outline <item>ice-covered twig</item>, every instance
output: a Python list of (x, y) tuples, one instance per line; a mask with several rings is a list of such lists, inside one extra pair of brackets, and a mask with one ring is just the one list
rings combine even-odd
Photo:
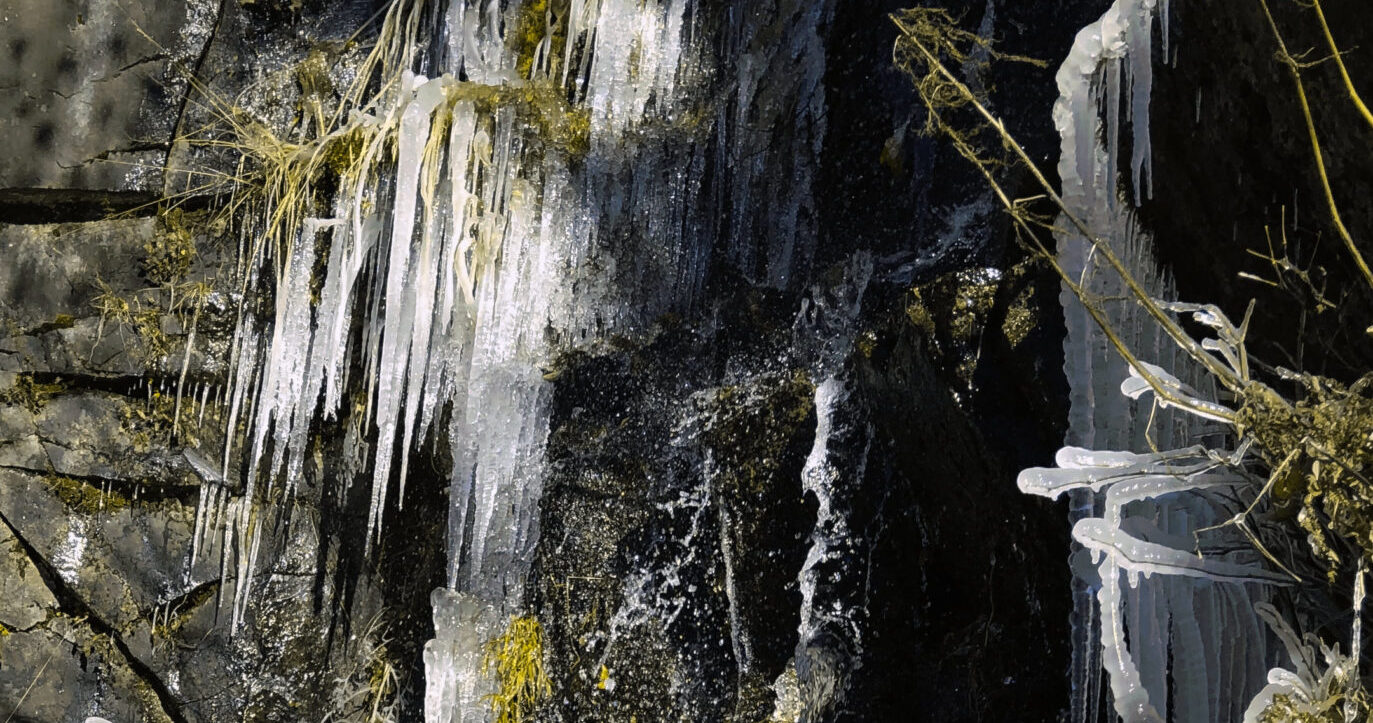
[(1131, 365), (1129, 377), (1121, 383), (1121, 393), (1132, 399), (1137, 399), (1146, 392), (1155, 392), (1159, 404), (1164, 407), (1177, 406), (1196, 416), (1213, 421), (1227, 423), (1234, 419), (1234, 411), (1220, 404), (1200, 399), (1197, 392), (1183, 383), (1170, 373), (1157, 366), (1143, 361)]
[(1073, 537), (1095, 554), (1106, 554), (1111, 557), (1114, 565), (1126, 571), (1147, 576), (1155, 574), (1187, 576), (1228, 583), (1244, 583), (1257, 582), (1273, 584), (1289, 584), (1290, 580), (1283, 576), (1258, 567), (1199, 557), (1190, 553), (1135, 538), (1107, 520), (1098, 518), (1083, 518), (1074, 526)]

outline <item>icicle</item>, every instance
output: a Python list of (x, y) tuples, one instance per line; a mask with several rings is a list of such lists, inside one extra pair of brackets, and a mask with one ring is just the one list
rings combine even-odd
[(230, 400), (230, 406), (221, 467), (221, 477), (227, 477), (239, 414), (244, 400), (255, 378), (257, 355), (257, 333), (240, 321), (240, 329), (236, 336), (233, 361), (231, 365), (232, 390)]
[[(246, 613), (256, 565), (269, 563), (272, 531), (283, 515), (259, 485), (274, 493), (283, 467), (286, 505), (302, 472), (314, 415), (346, 420), (347, 472), (371, 462), (366, 548), (379, 538), (393, 469), (402, 501), (412, 452), (430, 437), (430, 426), (448, 408), (452, 457), (449, 582), (475, 614), (446, 614), (452, 600), (435, 598), (436, 651), (454, 640), (480, 640), (491, 631), (473, 622), (509, 613), (519, 600), (536, 541), (551, 392), (540, 371), (567, 340), (585, 341), (639, 320), (626, 318), (639, 305), (616, 297), (615, 259), (599, 254), (600, 224), (630, 222), (646, 235), (663, 240), (674, 263), (688, 254), (676, 248), (703, 159), (698, 151), (658, 169), (659, 149), (626, 132), (648, 121), (673, 122), (684, 103), (677, 89), (704, 54), (691, 46), (689, 5), (677, 0), (571, 0), (560, 66), (550, 37), (541, 40), (530, 75), (547, 76), (557, 64), (568, 99), (589, 114), (593, 163), (570, 164), (563, 148), (541, 147), (510, 103), (476, 103), (462, 98), (476, 85), (502, 86), (514, 82), (517, 59), (505, 36), (521, 10), (517, 3), (457, 0), (432, 15), (446, 26), (432, 39), (443, 63), (432, 80), (416, 74), (414, 48), (423, 44), (418, 3), (395, 3), (383, 23), (382, 72), (390, 75), (379, 97), (352, 109), (343, 132), (356, 132), (363, 145), (340, 180), (329, 218), (309, 218), (271, 245), (240, 237), (244, 289), (263, 273), (276, 283), (275, 309), (260, 320), (241, 307), (224, 399), (230, 433), (218, 462), (220, 481), (229, 476), (239, 420), (248, 421), (243, 495), (230, 496), (227, 483), (202, 485), (193, 557), (202, 553), (218, 524), (225, 581), (237, 576), (230, 621), (240, 625)], [(426, 705), (429, 720), (479, 720), (487, 714), (481, 698), (447, 690)], [(425, 657), (434, 681), (452, 681), (469, 692), (480, 688), (477, 662), (447, 653)], [(688, 270), (659, 266), (689, 289), (700, 285), (706, 262), (694, 257)], [(627, 177), (638, 205), (662, 202), (650, 219), (632, 218), (624, 197)], [(808, 59), (805, 77), (819, 83), (824, 65)], [(322, 279), (317, 278), (317, 251), (328, 255)], [(647, 152), (649, 171), (634, 168)], [(806, 114), (824, 116), (813, 100)]]
[[(410, 351), (416, 311), (413, 290), (414, 279), (410, 268), (413, 256), (412, 241), (416, 234), (416, 214), (419, 200), (422, 156), (428, 143), (431, 115), (444, 96), (441, 78), (431, 81), (407, 72), (403, 79), (403, 94), (414, 97), (406, 106), (401, 121), (396, 177), (396, 198), (392, 216), (389, 261), (386, 267), (385, 296), (387, 300), (382, 328), (380, 366), (376, 371), (378, 443), (375, 452), (372, 489), (366, 543), (369, 549), (374, 536), (380, 534), (385, 493), (391, 470), (392, 454), (404, 396), (404, 376), (410, 361)], [(402, 465), (410, 452), (403, 446)], [(418, 400), (412, 400), (409, 407), (418, 408)]]
[[(1200, 399), (1197, 392), (1161, 368), (1146, 362), (1139, 362), (1140, 368), (1131, 366), (1130, 375), (1121, 383), (1120, 390), (1123, 396), (1133, 399), (1137, 399), (1146, 392), (1154, 392), (1153, 383), (1157, 383), (1162, 390), (1178, 401), (1174, 402), (1168, 398), (1156, 395), (1158, 403), (1165, 408), (1180, 403), (1190, 414), (1222, 423), (1234, 418), (1234, 411), (1216, 403)], [(1144, 378), (1143, 373), (1147, 373), (1153, 378), (1153, 382)]]
[(201, 480), (192, 538), (191, 565), (196, 562), (201, 545), (205, 537), (209, 513), (214, 503), (215, 493), (223, 483), (223, 478), (215, 469), (210, 461), (206, 459), (195, 449), (183, 448), (182, 454)]
[[(1352, 605), (1353, 619), (1350, 641), (1350, 653), (1347, 665), (1352, 679), (1350, 685), (1351, 689), (1356, 690), (1362, 686), (1359, 676), (1361, 666), (1362, 624), (1363, 607), (1366, 593), (1365, 580), (1367, 568), (1366, 558), (1361, 555), (1358, 561), (1354, 580)], [(1356, 695), (1351, 694), (1345, 699), (1344, 712), (1345, 723), (1354, 723), (1358, 720), (1359, 706)]]
[(199, 406), (197, 412), (197, 427), (203, 427), (204, 421), (204, 414), (209, 401), (210, 385), (206, 384), (201, 384), (199, 394)]
[(1110, 555), (1103, 557), (1099, 569), (1101, 584), (1097, 596), (1101, 618), (1101, 628), (1102, 664), (1106, 667), (1117, 712), (1127, 721), (1134, 723), (1163, 723), (1163, 718), (1149, 700), (1148, 691), (1144, 688), (1134, 661), (1126, 647), (1124, 626), (1121, 614), (1121, 593), (1119, 579), (1120, 571)]
[(1152, 84), (1152, 48), (1154, 0), (1145, 0), (1132, 9), (1134, 17), (1130, 19), (1127, 33), (1128, 55), (1130, 65), (1131, 89), (1130, 108), (1133, 138), (1131, 163), (1135, 205), (1140, 206), (1144, 198), (1152, 197), (1152, 164), (1150, 148), (1149, 112)]

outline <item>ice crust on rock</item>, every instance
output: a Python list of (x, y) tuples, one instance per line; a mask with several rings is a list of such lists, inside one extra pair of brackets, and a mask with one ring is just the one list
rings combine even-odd
[(426, 676), (425, 703), (425, 718), (428, 723), (468, 723), (485, 721), (490, 707), (485, 698), (495, 691), (485, 676), (471, 674), (480, 670), (484, 643), (499, 633), (503, 620), (488, 603), (470, 595), (441, 587), (431, 595), (436, 637), (426, 643), (423, 654)]

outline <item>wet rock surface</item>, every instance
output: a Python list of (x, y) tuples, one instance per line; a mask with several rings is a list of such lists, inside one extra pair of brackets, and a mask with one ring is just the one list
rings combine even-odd
[(0, 87), (8, 89), (0, 102), (0, 113), (11, 149), (0, 162), (0, 188), (55, 188), (93, 190), (158, 190), (161, 166), (182, 110), (188, 75), (183, 70), (197, 67), (210, 38), (220, 0), (107, 2), (76, 0), (49, 2), (22, 0), (5, 6), (0, 41), (7, 61), (0, 73)]
[[(820, 240), (813, 258), (780, 265), (787, 242), (766, 222), (720, 230), (756, 240), (717, 257), (700, 304), (646, 323), (637, 333), (571, 351), (547, 375), (555, 390), (540, 538), (526, 606), (543, 623), (554, 694), (539, 714), (550, 720), (791, 720), (808, 704), (818, 720), (1008, 720), (1053, 720), (1067, 698), (1067, 573), (1064, 510), (1017, 495), (1014, 470), (1046, 461), (1063, 436), (1056, 282), (1015, 248), (961, 159), (916, 134), (922, 120), (905, 78), (890, 67), (890, 13), (903, 3), (847, 4), (822, 25), (819, 41), (787, 34), (808, 4), (780, 2), (761, 9), (752, 41), (765, 49), (752, 123), (774, 138), (770, 152), (752, 160), (758, 201)], [(84, 720), (362, 720), (379, 674), (392, 670), (403, 691), (399, 720), (421, 720), (420, 645), (432, 636), (428, 593), (443, 583), (448, 453), (435, 447), (415, 456), (404, 510), (389, 504), (380, 547), (364, 551), (365, 494), (326, 492), (326, 482), (349, 474), (352, 416), (321, 426), (292, 515), (271, 521), (274, 547), (288, 553), (259, 567), (245, 625), (230, 636), (228, 599), (239, 582), (220, 559), (227, 541), (211, 536), (192, 559), (192, 530), (226, 433), (233, 318), (244, 290), (225, 283), (237, 250), (217, 229), (144, 206), (160, 192), (189, 193), (187, 212), (211, 205), (216, 188), (197, 188), (194, 172), (224, 167), (224, 157), (173, 139), (212, 119), (208, 98), (237, 98), (263, 117), (290, 124), (303, 88), (292, 68), (315, 51), (346, 75), (344, 40), (376, 9), (371, 2), (144, 3), (95, 29), (90, 8), (75, 2), (36, 5), (0, 33), (0, 47), (20, 54), (7, 80), (24, 89), (0, 106), (20, 146), (0, 167), (0, 385), (0, 714), (31, 721)], [(1058, 58), (1100, 3), (1063, 3), (1058, 13), (995, 2), (963, 19), (972, 28), (987, 20), (1013, 51)], [(827, 502), (848, 533), (842, 545), (811, 565), (823, 502), (804, 483), (818, 437), (817, 387), (832, 376), (846, 390), (831, 419), (848, 432), (826, 452), (842, 483)], [(1051, 71), (1013, 70), (998, 82), (998, 102), (1046, 158), (1058, 141), (1044, 126), (1053, 95)], [(858, 292), (861, 311), (838, 327), (805, 320), (845, 283), (861, 257), (873, 276)], [(800, 125), (786, 69), (817, 47), (828, 61), (810, 88), (827, 99)], [(184, 232), (194, 245), (193, 259), (168, 282), (158, 261)], [(825, 619), (803, 633), (805, 595), (856, 614)], [(787, 178), (803, 171), (819, 177), (810, 202), (794, 204)], [(52, 43), (15, 50), (21, 38), (60, 37), (77, 60), (74, 70)], [(76, 116), (75, 102), (113, 105), (98, 124)], [(803, 593), (801, 570), (812, 565), (816, 593)], [(187, 91), (186, 68), (204, 91)], [(230, 455), (230, 480), (245, 462)], [(172, 50), (157, 51), (137, 29)]]

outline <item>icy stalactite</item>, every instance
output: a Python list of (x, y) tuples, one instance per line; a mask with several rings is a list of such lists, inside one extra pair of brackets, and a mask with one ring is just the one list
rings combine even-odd
[(423, 652), (426, 680), (424, 704), (426, 722), (431, 723), (461, 723), (465, 721), (484, 721), (490, 706), (484, 698), (495, 691), (486, 676), (472, 674), (481, 669), (484, 643), (499, 633), (503, 620), (489, 604), (471, 595), (442, 588), (434, 591), (431, 600), (435, 624), (436, 638), (427, 643)]
[[(1112, 672), (1111, 685), (1118, 712), (1128, 720), (1171, 716), (1179, 720), (1224, 721), (1234, 701), (1249, 699), (1268, 652), (1263, 632), (1240, 625), (1238, 634), (1221, 635), (1226, 617), (1244, 618), (1265, 593), (1259, 585), (1216, 585), (1212, 578), (1189, 580), (1175, 575), (1143, 577), (1121, 587), (1117, 562), (1129, 562), (1129, 550), (1108, 544), (1088, 520), (1108, 506), (1100, 479), (1071, 494), (1073, 522), (1083, 526), (1078, 541), (1099, 552), (1111, 548), (1100, 569), (1101, 581), (1074, 581), (1073, 721), (1094, 723), (1102, 717), (1097, 705), (1102, 665)], [(1067, 210), (1082, 220), (1095, 236), (1106, 240), (1149, 294), (1160, 299), (1176, 298), (1170, 278), (1158, 272), (1150, 238), (1139, 227), (1129, 206), (1148, 199), (1154, 178), (1150, 161), (1149, 108), (1156, 20), (1167, 48), (1167, 9), (1154, 0), (1117, 0), (1097, 22), (1082, 29), (1056, 77), (1060, 92), (1053, 119), (1063, 139), (1059, 168)], [(1148, 387), (1111, 348), (1078, 299), (1065, 287), (1062, 297), (1068, 332), (1064, 351), (1071, 406), (1066, 443), (1094, 450), (1134, 450), (1186, 448), (1216, 431), (1210, 422), (1174, 408), (1151, 408), (1153, 397), (1130, 403)], [(1104, 305), (1110, 323), (1134, 352), (1177, 381), (1176, 388), (1199, 400), (1214, 399), (1214, 386), (1137, 305), (1127, 300)], [(1124, 517), (1146, 519), (1164, 535), (1184, 535), (1229, 516), (1199, 495), (1172, 495), (1119, 505)], [(1130, 299), (1123, 284), (1077, 233), (1059, 235), (1059, 262), (1096, 299)], [(1122, 118), (1130, 124), (1129, 174), (1120, 171)], [(1130, 199), (1120, 199), (1119, 190), (1128, 175)], [(1127, 629), (1131, 644), (1129, 652), (1120, 646)], [(1073, 477), (1073, 470), (1054, 470), (1053, 475)], [(1170, 484), (1188, 484), (1186, 475)]]
[[(1230, 638), (1263, 641), (1263, 635), (1253, 624), (1248, 607), (1261, 586), (1287, 584), (1290, 578), (1261, 567), (1253, 551), (1196, 555), (1194, 539), (1173, 532), (1198, 516), (1185, 501), (1205, 499), (1195, 493), (1218, 488), (1252, 486), (1254, 482), (1196, 447), (1159, 453), (1094, 452), (1067, 447), (1058, 454), (1060, 469), (1026, 469), (1017, 480), (1022, 491), (1056, 498), (1075, 489), (1093, 491), (1102, 502), (1101, 516), (1078, 519), (1072, 537), (1093, 557), (1097, 575), (1095, 598), (1099, 612), (1100, 663), (1108, 674), (1116, 712), (1127, 721), (1200, 720), (1233, 720), (1236, 707), (1248, 697), (1225, 694), (1262, 675), (1262, 660), (1235, 654)], [(1161, 704), (1172, 700), (1171, 710)]]

